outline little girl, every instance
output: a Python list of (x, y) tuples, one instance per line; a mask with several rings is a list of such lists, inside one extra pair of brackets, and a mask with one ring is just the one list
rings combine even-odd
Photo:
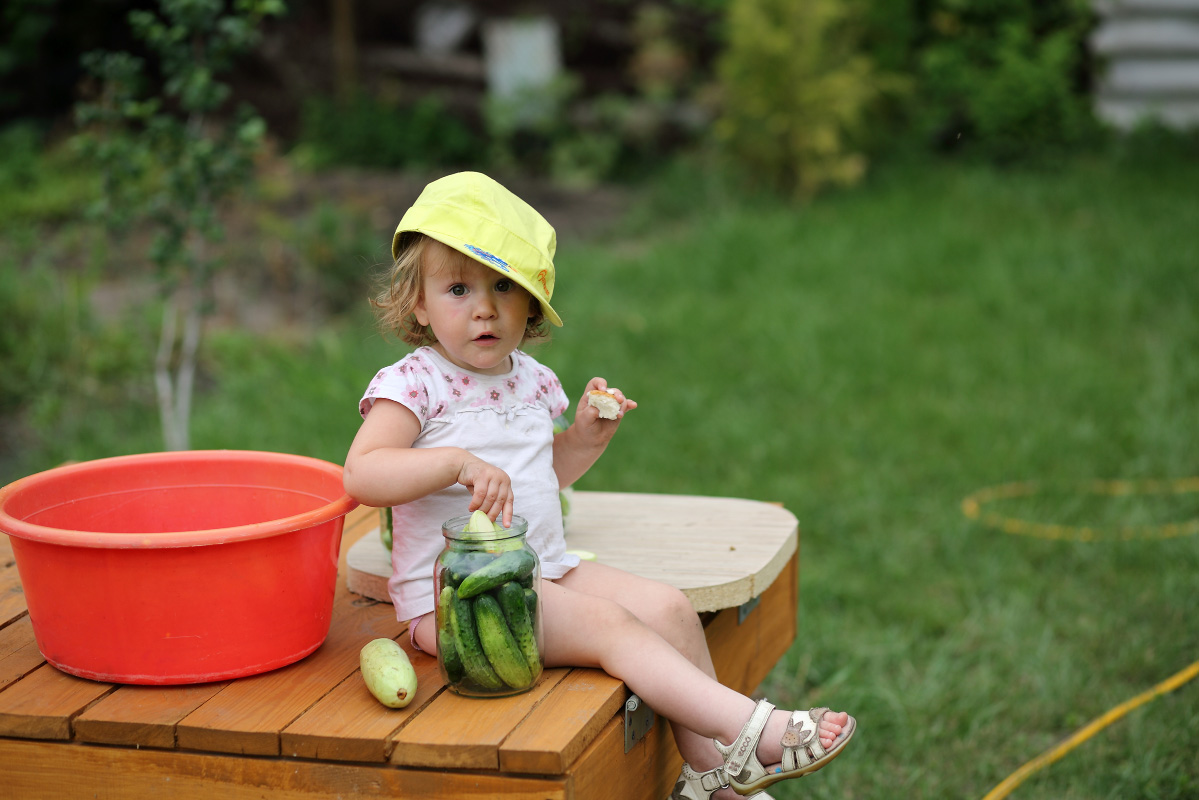
[[(603, 452), (626, 414), (638, 405), (600, 377), (590, 379), (570, 427), (555, 436), (552, 422), (569, 404), (556, 375), (519, 349), (523, 342), (548, 335), (549, 326), (563, 324), (550, 304), (554, 286), (555, 231), (536, 211), (495, 181), (478, 173), (458, 173), (430, 183), (399, 223), (392, 245), (394, 261), (388, 288), (375, 300), (383, 325), (419, 349), (375, 375), (359, 405), (364, 421), (348, 452), (344, 473), (346, 492), (365, 505), (394, 508), (393, 573), (388, 589), (400, 620), (408, 620), (413, 645), (435, 654), (433, 564), (442, 547), (441, 526), (446, 519), (479, 509), (508, 526), (515, 506), (529, 522), (527, 541), (539, 553), (543, 580), (540, 593), (545, 665), (595, 667), (619, 679), (668, 720), (685, 763), (671, 798), (706, 800), (753, 794), (778, 781), (816, 771), (839, 754), (856, 729), (852, 717), (825, 709), (788, 713), (740, 694), (718, 683), (701, 623), (684, 594), (671, 587), (566, 553), (558, 491), (581, 477)], [(609, 390), (621, 405), (616, 420), (601, 419), (585, 398), (592, 389)]]

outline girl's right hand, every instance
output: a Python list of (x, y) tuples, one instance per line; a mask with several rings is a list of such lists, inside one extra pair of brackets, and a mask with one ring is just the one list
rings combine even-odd
[(501, 516), (503, 527), (510, 527), (513, 513), (514, 498), (511, 479), (503, 470), (473, 456), (468, 454), (460, 469), (457, 482), (472, 491), (472, 498), (468, 510), (472, 512), (481, 509), (494, 521)]

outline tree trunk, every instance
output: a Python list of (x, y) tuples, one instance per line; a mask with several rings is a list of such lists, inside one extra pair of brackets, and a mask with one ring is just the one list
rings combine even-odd
[[(190, 449), (190, 414), (196, 364), (196, 358), (202, 330), (202, 319), (199, 298), (193, 287), (179, 289), (165, 304), (155, 365), (155, 383), (165, 448), (174, 451)], [(184, 321), (181, 339), (177, 331), (180, 318)]]

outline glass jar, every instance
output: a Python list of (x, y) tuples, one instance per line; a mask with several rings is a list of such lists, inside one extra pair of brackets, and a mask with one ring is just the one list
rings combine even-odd
[(510, 529), (499, 526), (492, 532), (466, 532), (469, 514), (447, 520), (441, 529), (446, 544), (435, 562), (436, 621), (438, 641), (438, 659), (442, 674), (450, 689), (462, 695), (482, 697), (505, 696), (527, 691), (537, 682), (544, 665), (539, 607), (540, 564), (536, 554), (526, 542), (527, 520), (514, 515)]

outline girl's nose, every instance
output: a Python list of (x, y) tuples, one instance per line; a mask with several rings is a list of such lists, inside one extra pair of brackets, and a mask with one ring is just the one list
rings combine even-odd
[(477, 299), (474, 309), (474, 317), (481, 319), (492, 319), (497, 315), (496, 304), (491, 296), (486, 293), (476, 294)]

